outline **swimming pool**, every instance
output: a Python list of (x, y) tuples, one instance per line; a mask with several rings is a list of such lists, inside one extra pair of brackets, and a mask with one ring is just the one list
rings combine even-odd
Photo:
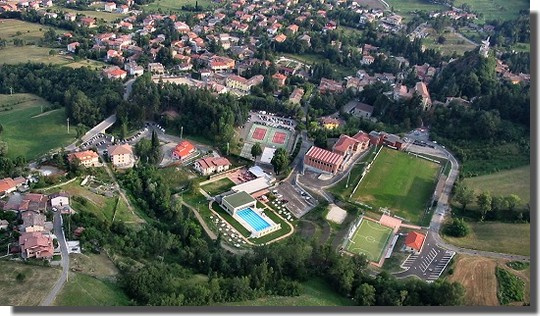
[(258, 232), (263, 230), (271, 226), (268, 222), (263, 219), (260, 215), (255, 212), (250, 208), (247, 208), (237, 212), (236, 214), (246, 222), (253, 228)]

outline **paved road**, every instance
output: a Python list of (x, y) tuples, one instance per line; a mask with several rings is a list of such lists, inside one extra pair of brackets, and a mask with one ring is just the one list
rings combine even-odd
[(124, 100), (128, 101), (130, 94), (131, 96), (132, 86), (136, 79), (130, 79), (124, 84), (125, 90), (125, 91), (123, 96)]
[(55, 212), (53, 222), (54, 228), (54, 232), (57, 237), (58, 242), (61, 250), (61, 265), (63, 269), (62, 273), (47, 296), (44, 298), (40, 304), (42, 306), (50, 306), (53, 302), (67, 280), (69, 271), (69, 259), (68, 248), (63, 229), (62, 224), (62, 220), (60, 212)]

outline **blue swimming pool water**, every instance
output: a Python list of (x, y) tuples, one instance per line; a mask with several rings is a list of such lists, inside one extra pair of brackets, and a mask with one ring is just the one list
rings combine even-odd
[(250, 208), (247, 208), (235, 213), (239, 216), (258, 232), (268, 227), (270, 227), (270, 224), (263, 219), (260, 215), (255, 212)]

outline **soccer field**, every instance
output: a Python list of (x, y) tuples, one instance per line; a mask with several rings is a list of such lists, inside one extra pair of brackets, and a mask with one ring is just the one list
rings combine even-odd
[(355, 254), (365, 254), (368, 260), (376, 262), (379, 262), (384, 251), (392, 234), (392, 229), (370, 220), (364, 218), (346, 247), (348, 251)]
[(437, 180), (436, 178), (440, 165), (399, 151), (387, 148), (383, 148), (379, 155), (373, 163), (370, 170), (365, 176), (351, 199), (370, 205), (376, 209), (380, 207), (387, 207), (396, 215), (404, 218), (415, 224), (421, 224), (423, 213), (434, 191)]

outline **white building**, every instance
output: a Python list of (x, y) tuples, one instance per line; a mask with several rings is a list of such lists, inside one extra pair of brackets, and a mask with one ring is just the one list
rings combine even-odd
[(129, 144), (124, 144), (120, 145), (116, 145), (107, 147), (108, 154), (110, 158), (113, 165), (117, 168), (130, 168), (134, 166), (135, 160), (132, 148)]

